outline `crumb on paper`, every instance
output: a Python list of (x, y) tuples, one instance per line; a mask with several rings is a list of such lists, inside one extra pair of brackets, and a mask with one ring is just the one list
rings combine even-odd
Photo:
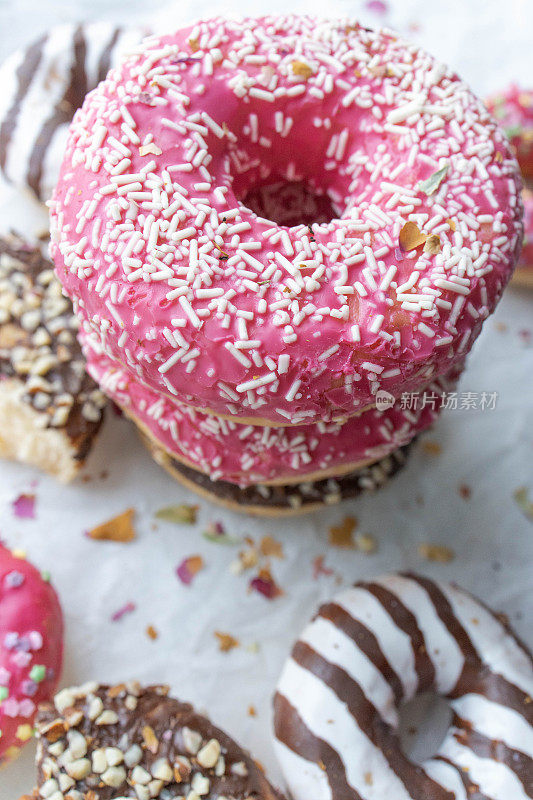
[(184, 559), (178, 566), (176, 569), (177, 576), (182, 583), (187, 586), (191, 584), (194, 578), (205, 566), (204, 560), (201, 555), (194, 555)]
[(458, 489), (460, 497), (465, 500), (469, 500), (471, 498), (472, 494), (472, 488), (467, 484), (463, 483), (459, 485)]
[(240, 641), (236, 638), (227, 632), (215, 631), (214, 634), (218, 641), (218, 647), (219, 651), (224, 652), (228, 652), (236, 648), (240, 647)]
[(261, 554), (266, 557), (273, 557), (283, 559), (284, 555), (283, 547), (282, 543), (270, 536), (264, 536), (261, 540), (259, 549)]
[(257, 717), (257, 710), (255, 706), (253, 705), (249, 705), (247, 710), (248, 716), (249, 716), (253, 718)]
[(146, 629), (146, 634), (151, 640), (155, 641), (159, 636), (159, 634), (156, 628), (152, 625), (148, 625)]
[(371, 534), (357, 534), (355, 537), (355, 545), (358, 551), (369, 555), (377, 552), (378, 548), (378, 542), (376, 538)]
[(329, 527), (328, 541), (330, 545), (338, 548), (355, 549), (356, 546), (353, 535), (358, 523), (357, 519), (352, 516), (346, 516), (339, 525)]
[(422, 449), (425, 454), (433, 456), (437, 456), (441, 454), (443, 449), (441, 444), (432, 440), (426, 440), (422, 442)]
[(446, 564), (451, 562), (455, 559), (455, 554), (453, 550), (447, 546), (434, 544), (425, 542), (420, 544), (418, 548), (419, 555), (428, 561)]
[(533, 503), (529, 497), (529, 490), (524, 485), (515, 491), (513, 495), (515, 501), (519, 508), (528, 519), (533, 521)]
[(133, 521), (135, 513), (134, 509), (130, 508), (124, 512), (101, 524), (87, 531), (87, 536), (92, 539), (102, 541), (104, 540), (124, 543), (132, 541), (137, 537), (133, 525)]

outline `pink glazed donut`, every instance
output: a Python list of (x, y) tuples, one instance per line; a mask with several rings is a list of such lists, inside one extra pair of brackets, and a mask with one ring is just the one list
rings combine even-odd
[(208, 415), (186, 406), (179, 406), (137, 381), (123, 367), (98, 353), (84, 340), (84, 352), (89, 372), (107, 394), (134, 420), (138, 427), (174, 458), (207, 475), (214, 481), (229, 481), (243, 487), (256, 484), (284, 484), (341, 476), (385, 457), (407, 443), (437, 420), (447, 392), (454, 388), (458, 374), (434, 382), (423, 392), (411, 395), (383, 410), (373, 408), (350, 418), (343, 424), (339, 422), (324, 422), (292, 427), (242, 425)]
[(514, 83), (503, 92), (488, 99), (487, 106), (507, 135), (515, 151), (523, 176), (533, 179), (533, 89), (523, 89)]
[[(89, 95), (74, 119), (52, 207), (52, 253), (59, 275), (83, 322), (99, 336), (106, 352), (153, 389), (180, 402), (214, 414), (269, 425), (305, 424), (350, 415), (373, 405), (379, 388), (396, 395), (422, 387), (463, 359), (498, 300), (515, 266), (522, 240), (520, 173), (507, 141), (483, 105), (450, 69), (390, 32), (368, 30), (348, 21), (324, 21), (298, 16), (237, 20), (212, 19), (161, 38), (150, 38)], [(334, 210), (330, 222), (288, 227), (260, 217), (244, 204), (250, 190), (279, 181), (303, 183), (309, 191), (330, 200)]]
[(45, 576), (23, 558), (18, 557), (0, 544), (0, 766), (15, 758), (22, 747), (33, 735), (33, 720), (39, 703), (49, 701), (55, 692), (61, 669), (63, 649), (63, 622), (61, 609), (57, 595)]

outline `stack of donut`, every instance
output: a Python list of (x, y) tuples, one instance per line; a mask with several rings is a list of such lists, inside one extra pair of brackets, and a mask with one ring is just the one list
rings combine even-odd
[(138, 425), (157, 460), (183, 482), (228, 505), (266, 514), (309, 510), (379, 485), (404, 462), (404, 448), (437, 417), (445, 394), (513, 272), (523, 238), (519, 171), (507, 140), (481, 102), (451, 70), (390, 32), (370, 31), (350, 22), (274, 16), (236, 21), (215, 18), (162, 37), (151, 37), (126, 57), (87, 98), (72, 122), (59, 181), (51, 203), (52, 252), (58, 275), (75, 306), (90, 372)]
[(524, 244), (518, 267), (513, 279), (514, 284), (533, 288), (533, 90), (521, 88), (514, 83), (504, 92), (487, 99), (487, 106), (507, 134), (518, 161), (524, 181), (523, 197), (524, 209)]

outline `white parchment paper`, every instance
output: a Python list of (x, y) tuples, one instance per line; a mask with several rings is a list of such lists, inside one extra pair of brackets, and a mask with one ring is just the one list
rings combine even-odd
[[(476, 344), (459, 390), (467, 392), (499, 392), (495, 410), (449, 410), (426, 439), (441, 444), (442, 454), (433, 456), (419, 448), (404, 471), (381, 493), (294, 521), (257, 521), (210, 506), (176, 485), (147, 455), (130, 425), (111, 412), (84, 473), (87, 478), (65, 488), (23, 466), (0, 462), (0, 536), (12, 547), (22, 548), (39, 567), (50, 570), (64, 606), (67, 628), (64, 684), (94, 679), (117, 682), (129, 677), (148, 682), (168, 682), (180, 698), (192, 701), (246, 745), (265, 764), (274, 781), (281, 781), (270, 741), (270, 703), (277, 676), (293, 640), (319, 604), (344, 584), (387, 570), (414, 569), (434, 577), (456, 581), (507, 614), (521, 636), (532, 645), (533, 582), (532, 578), (533, 526), (512, 498), (517, 487), (528, 486), (533, 500), (533, 295), (510, 288)], [(329, 14), (349, 14), (370, 23), (394, 26), (455, 67), (481, 95), (500, 88), (511, 80), (532, 81), (533, 5), (529, 0), (388, 0), (386, 15), (375, 14), (363, 1), (332, 0), (327, 7)], [(223, 3), (182, 0), (170, 11), (162, 0), (93, 0), (90, 4), (80, 0), (0, 0), (0, 58), (56, 22), (92, 18), (148, 20), (168, 27), (207, 13), (283, 11), (288, 5), (280, 0)], [(285, 559), (272, 559), (272, 572), (285, 594), (272, 602), (247, 588), (254, 571), (236, 577), (229, 568), (239, 548), (209, 543), (200, 534), (212, 521), (220, 521), (232, 536), (273, 536), (283, 543)], [(22, 197), (0, 184), (0, 232), (12, 227), (32, 233), (46, 225), (46, 215), (27, 197)], [(349, 514), (358, 517), (358, 532), (374, 534), (380, 546), (373, 556), (329, 547), (327, 529)], [(136, 508), (137, 540), (131, 544), (97, 543), (83, 535), (85, 530), (130, 507)], [(33, 785), (32, 745), (20, 760), (0, 774), (0, 800), (15, 800)], [(200, 503), (198, 522), (193, 527), (153, 521), (156, 509), (179, 502)], [(206, 565), (189, 588), (178, 581), (174, 569), (185, 557), (201, 553)], [(456, 558), (447, 565), (425, 562), (417, 552), (423, 541), (452, 547)], [(13, 516), (12, 501), (26, 490), (36, 494), (36, 519), (24, 521)], [(239, 639), (242, 645), (228, 653), (219, 652), (214, 631), (228, 632)], [(324, 3), (299, 1), (291, 4), (292, 10), (324, 14)], [(313, 578), (312, 560), (321, 555), (334, 574)], [(112, 614), (131, 601), (137, 607), (119, 621), (111, 621)], [(154, 642), (145, 633), (152, 624), (160, 634)]]

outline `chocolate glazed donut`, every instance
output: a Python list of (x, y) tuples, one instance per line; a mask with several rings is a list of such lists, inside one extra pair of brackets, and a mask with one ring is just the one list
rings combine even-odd
[(23, 800), (52, 797), (57, 800), (111, 800), (115, 798), (143, 800), (179, 798), (219, 800), (284, 800), (271, 786), (257, 763), (226, 734), (212, 725), (207, 718), (195, 712), (191, 706), (168, 696), (168, 686), (142, 687), (134, 682), (113, 686), (90, 684), (60, 692), (53, 703), (42, 707), (37, 721), (38, 753), (38, 788)]
[[(322, 606), (297, 642), (280, 678), (274, 702), (275, 735), (278, 757), (295, 800), (478, 800), (525, 800), (533, 797), (533, 665), (531, 655), (501, 620), (465, 591), (418, 576), (394, 574), (356, 585)], [(399, 705), (428, 690), (448, 698), (453, 714), (451, 725), (436, 755), (421, 765), (413, 764), (402, 751), (397, 734)]]

